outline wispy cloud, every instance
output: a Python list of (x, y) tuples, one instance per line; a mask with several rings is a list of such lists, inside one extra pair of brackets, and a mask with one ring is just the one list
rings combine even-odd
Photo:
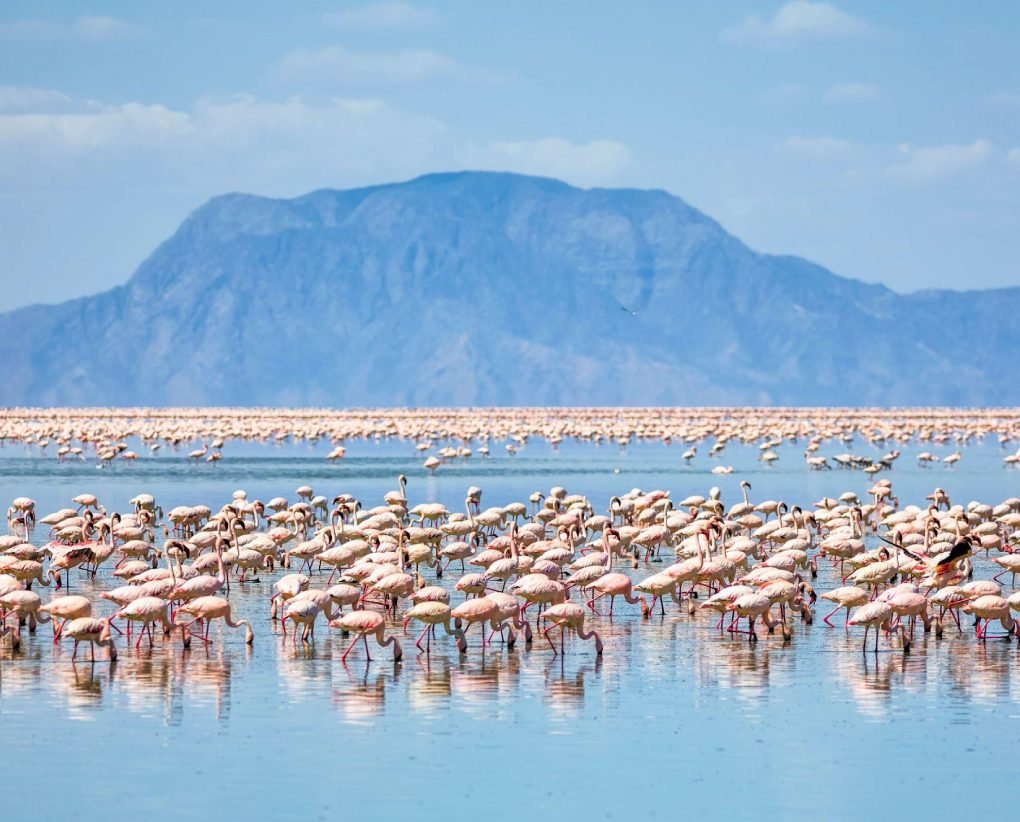
[(913, 181), (926, 181), (954, 175), (984, 166), (1000, 155), (999, 151), (991, 141), (986, 139), (978, 139), (968, 144), (951, 144), (929, 147), (913, 147), (908, 144), (899, 145), (900, 161), (887, 166), (885, 170), (887, 174)]
[(830, 86), (822, 96), (826, 102), (837, 103), (857, 103), (873, 101), (881, 95), (877, 85), (865, 82), (848, 82)]
[(0, 112), (0, 182), (15, 190), (34, 189), (49, 180), (64, 184), (88, 177), (92, 184), (108, 175), (122, 176), (134, 185), (160, 183), (199, 190), (205, 196), (217, 191), (238, 189), (294, 193), (326, 185), (402, 177), (440, 168), (482, 168), (552, 176), (582, 185), (612, 184), (631, 164), (631, 153), (624, 144), (611, 140), (573, 141), (557, 137), (475, 144), (438, 119), (401, 109), (377, 98), (336, 97), (314, 102), (295, 97), (276, 102), (247, 95), (200, 99), (183, 108), (133, 102), (114, 104), (74, 99), (53, 90), (0, 89), (0, 99), (23, 110)]
[(190, 134), (194, 130), (190, 115), (160, 105), (147, 105), (133, 102), (120, 105), (94, 105), (86, 110), (54, 113), (32, 111), (0, 115), (0, 157), (5, 153), (4, 149), (19, 147), (24, 152), (52, 150), (58, 153), (85, 153), (100, 149), (143, 145), (154, 146)]
[(73, 100), (67, 95), (56, 90), (30, 87), (0, 86), (0, 113), (23, 113), (27, 112), (46, 113), (66, 110), (72, 106)]
[(766, 19), (756, 15), (750, 15), (738, 26), (723, 32), (724, 39), (741, 42), (755, 42), (775, 44), (806, 40), (851, 38), (871, 34), (876, 28), (866, 21), (841, 10), (831, 3), (806, 0), (792, 0), (777, 10), (771, 18)]
[(434, 9), (410, 5), (406, 2), (381, 2), (324, 14), (322, 19), (328, 24), (343, 28), (360, 29), (369, 29), (411, 27), (427, 24), (437, 19)]
[(1007, 160), (1009, 164), (1020, 169), (1020, 148), (1011, 148), (1007, 155)]
[(240, 94), (226, 98), (202, 99), (185, 108), (130, 102), (118, 104), (72, 101), (73, 112), (29, 112), (0, 114), (0, 183), (9, 191), (43, 191), (55, 186), (95, 187), (104, 185), (153, 186), (193, 192), (197, 199), (228, 190), (256, 190), (275, 195), (292, 194), (340, 182), (353, 183), (403, 177), (450, 165), (457, 147), (456, 138), (445, 124), (426, 115), (405, 111), (377, 99), (342, 98), (313, 102), (292, 98), (277, 102)]
[(780, 145), (780, 149), (784, 152), (810, 158), (826, 160), (844, 158), (854, 155), (858, 149), (857, 145), (847, 140), (824, 136), (816, 137), (792, 136), (783, 141)]
[(496, 141), (483, 146), (470, 146), (461, 153), (462, 162), (469, 167), (509, 171), (554, 177), (583, 185), (594, 185), (613, 182), (631, 163), (631, 153), (624, 144), (609, 140), (597, 140), (585, 143), (576, 143), (557, 136), (531, 141)]
[(129, 39), (140, 35), (143, 31), (140, 27), (114, 17), (94, 15), (85, 15), (70, 21), (62, 21), (38, 18), (25, 18), (0, 23), (0, 39), (30, 41), (62, 40), (103, 41)]
[(276, 71), (279, 77), (285, 81), (330, 88), (350, 87), (399, 86), (418, 84), (437, 79), (450, 78), (466, 74), (466, 70), (454, 59), (435, 51), (409, 49), (392, 52), (355, 52), (341, 46), (330, 46), (319, 49), (299, 48), (285, 55), (277, 64)]

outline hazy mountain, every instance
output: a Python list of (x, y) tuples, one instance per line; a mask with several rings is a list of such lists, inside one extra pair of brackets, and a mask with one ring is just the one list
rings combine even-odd
[(1014, 404), (1020, 401), (1020, 383), (1006, 378), (1020, 355), (1020, 334), (1012, 323), (1020, 306), (1020, 290), (902, 294), (838, 276), (803, 259), (757, 254), (685, 202), (662, 191), (580, 189), (552, 180), (507, 174), (466, 172), (425, 176), (405, 183), (344, 191), (322, 190), (288, 201), (241, 195), (222, 195), (200, 208), (142, 264), (126, 286), (55, 306), (34, 306), (0, 315), (0, 356), (6, 365), (0, 400), (3, 404), (320, 404), (333, 406), (503, 404)]

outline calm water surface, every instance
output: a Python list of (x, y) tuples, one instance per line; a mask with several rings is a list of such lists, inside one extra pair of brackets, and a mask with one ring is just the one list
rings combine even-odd
[[(555, 657), (542, 642), (508, 653), (497, 644), (483, 655), (475, 644), (462, 659), (444, 637), (426, 659), (406, 640), (404, 663), (396, 665), (379, 649), (367, 663), (361, 652), (340, 663), (344, 640), (320, 621), (315, 643), (296, 647), (268, 619), (269, 576), (230, 597), (256, 630), (255, 647), (245, 647), (242, 631), (218, 634), (212, 647), (182, 652), (179, 638), (136, 652), (119, 641), (120, 662), (70, 663), (70, 643), (54, 650), (46, 625), (16, 654), (0, 652), (0, 733), (4, 743), (5, 818), (148, 816), (152, 818), (332, 818), (342, 816), (511, 819), (533, 811), (567, 820), (680, 816), (850, 819), (901, 812), (946, 819), (974, 806), (1001, 812), (1012, 806), (1010, 773), (1000, 766), (1020, 756), (1020, 663), (1014, 642), (982, 644), (949, 630), (941, 642), (919, 634), (909, 657), (883, 642), (880, 654), (861, 654), (859, 634), (796, 622), (791, 644), (764, 635), (756, 647), (716, 632), (713, 618), (676, 609), (642, 622), (637, 606), (618, 605), (615, 620), (592, 620), (607, 642), (603, 659), (596, 659), (591, 643), (568, 642), (565, 656)], [(178, 453), (98, 470), (92, 462), (60, 463), (17, 446), (0, 447), (0, 501), (28, 494), (45, 514), (87, 490), (112, 510), (129, 510), (128, 498), (150, 492), (165, 509), (180, 504), (222, 505), (240, 487), (252, 498), (289, 497), (304, 482), (330, 497), (346, 491), (373, 505), (407, 473), (409, 503), (438, 500), (460, 511), (467, 485), (484, 488), (483, 507), (518, 500), (556, 484), (589, 496), (598, 510), (631, 487), (670, 489), (675, 500), (719, 485), (728, 504), (739, 499), (739, 479), (752, 480), (752, 499), (783, 499), (804, 505), (851, 489), (863, 495), (871, 480), (859, 471), (807, 472), (802, 460), (804, 443), (783, 445), (778, 465), (763, 467), (754, 447), (730, 445), (717, 460), (681, 464), (682, 447), (562, 445), (557, 451), (539, 441), (512, 457), (472, 458), (427, 477), (410, 443), (353, 443), (341, 464), (326, 464), (327, 443), (280, 446), (228, 444), (219, 465), (191, 465)], [(955, 470), (918, 468), (908, 447), (890, 477), (902, 503), (918, 502), (938, 484), (960, 503), (1020, 497), (1020, 474), (1003, 469), (997, 444), (970, 446)], [(96, 590), (74, 575), (73, 589), (88, 593), (111, 587), (107, 569)], [(816, 591), (836, 587), (836, 577), (823, 561)], [(880, 453), (860, 442), (821, 452)], [(714, 463), (736, 466), (730, 477), (709, 474)], [(976, 577), (990, 577), (994, 567), (980, 558)], [(637, 579), (663, 567), (654, 565), (631, 572)]]

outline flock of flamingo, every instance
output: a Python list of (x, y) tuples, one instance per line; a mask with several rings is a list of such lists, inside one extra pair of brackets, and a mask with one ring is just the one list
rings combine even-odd
[[(454, 460), (492, 457), (494, 447), (511, 456), (536, 437), (555, 447), (568, 440), (625, 447), (648, 442), (680, 445), (684, 463), (706, 458), (713, 461), (712, 473), (724, 475), (734, 470), (723, 461), (728, 443), (756, 444), (766, 466), (781, 458), (775, 447), (788, 440), (805, 441), (804, 462), (809, 469), (849, 468), (876, 474), (888, 469), (900, 455), (897, 445), (912, 442), (955, 449), (950, 452), (923, 451), (916, 456), (921, 466), (937, 463), (952, 467), (962, 459), (961, 446), (993, 436), (1003, 448), (1020, 440), (1020, 413), (1015, 409), (690, 408), (587, 408), (371, 409), (355, 410), (215, 408), (11, 408), (0, 410), (0, 443), (17, 442), (61, 460), (87, 459), (93, 455), (100, 466), (153, 457), (197, 441), (201, 447), (186, 452), (189, 461), (215, 463), (224, 458), (224, 446), (232, 440), (282, 444), (289, 441), (329, 442), (328, 461), (342, 461), (348, 440), (409, 440), (424, 459), (423, 466), (431, 472)], [(886, 452), (880, 457), (843, 452), (826, 457), (818, 452), (824, 442), (849, 443), (858, 437)], [(1001, 458), (1006, 467), (1020, 466), (1019, 448)], [(144, 448), (132, 449), (128, 441), (136, 437)]]
[[(399, 662), (409, 627), (417, 622), (416, 651), (428, 655), (443, 641), (460, 653), (524, 649), (564, 655), (568, 641), (590, 641), (599, 655), (615, 618), (665, 618), (668, 608), (715, 630), (724, 638), (759, 642), (761, 628), (776, 641), (790, 642), (797, 624), (811, 626), (817, 597), (835, 606), (822, 619), (834, 636), (863, 627), (863, 651), (877, 651), (883, 634), (889, 646), (907, 654), (916, 630), (964, 633), (969, 614), (977, 642), (1015, 635), (1020, 593), (1007, 593), (1020, 569), (1020, 498), (959, 505), (938, 487), (921, 504), (901, 506), (888, 478), (876, 481), (863, 499), (851, 492), (803, 506), (752, 498), (750, 482), (741, 482), (742, 499), (725, 503), (718, 488), (677, 500), (667, 491), (631, 489), (600, 506), (559, 486), (521, 500), (483, 508), (481, 487), (468, 487), (462, 512), (429, 501), (411, 505), (404, 476), (375, 506), (347, 494), (317, 496), (309, 485), (296, 488), (295, 498), (251, 499), (241, 490), (220, 504), (163, 508), (151, 494), (135, 495), (124, 512), (109, 511), (94, 494), (81, 493), (60, 510), (42, 513), (30, 497), (14, 498), (7, 512), (8, 534), (0, 538), (0, 619), (5, 653), (16, 655), (42, 622), (52, 622), (52, 644), (73, 640), (72, 662), (85, 642), (94, 662), (98, 645), (114, 660), (121, 640), (139, 653), (160, 641), (170, 648), (218, 641), (212, 623), (243, 631), (247, 644), (269, 628), (295, 642), (313, 642), (318, 622), (351, 638), (340, 660), (357, 651), (370, 660), (372, 644), (388, 649)], [(254, 608), (246, 590), (272, 579), (272, 593), (262, 610)], [(247, 620), (234, 618), (238, 598), (245, 598)], [(839, 610), (845, 611), (842, 627), (830, 621)]]

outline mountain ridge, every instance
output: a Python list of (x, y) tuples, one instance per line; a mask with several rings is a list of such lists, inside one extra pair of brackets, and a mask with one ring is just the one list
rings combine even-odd
[(663, 190), (576, 188), (558, 180), (495, 172), (448, 172), (349, 190), (321, 189), (287, 200), (240, 193), (219, 195), (198, 208), (141, 264), (128, 282), (102, 293), (54, 305), (26, 306), (0, 316), (0, 354), (9, 365), (0, 400), (5, 405), (258, 405), (831, 404), (1015, 404), (1020, 393), (1000, 377), (1020, 352), (1020, 336), (1008, 322), (1020, 305), (1020, 290), (899, 292), (838, 275), (802, 257), (755, 253), (709, 216)]

